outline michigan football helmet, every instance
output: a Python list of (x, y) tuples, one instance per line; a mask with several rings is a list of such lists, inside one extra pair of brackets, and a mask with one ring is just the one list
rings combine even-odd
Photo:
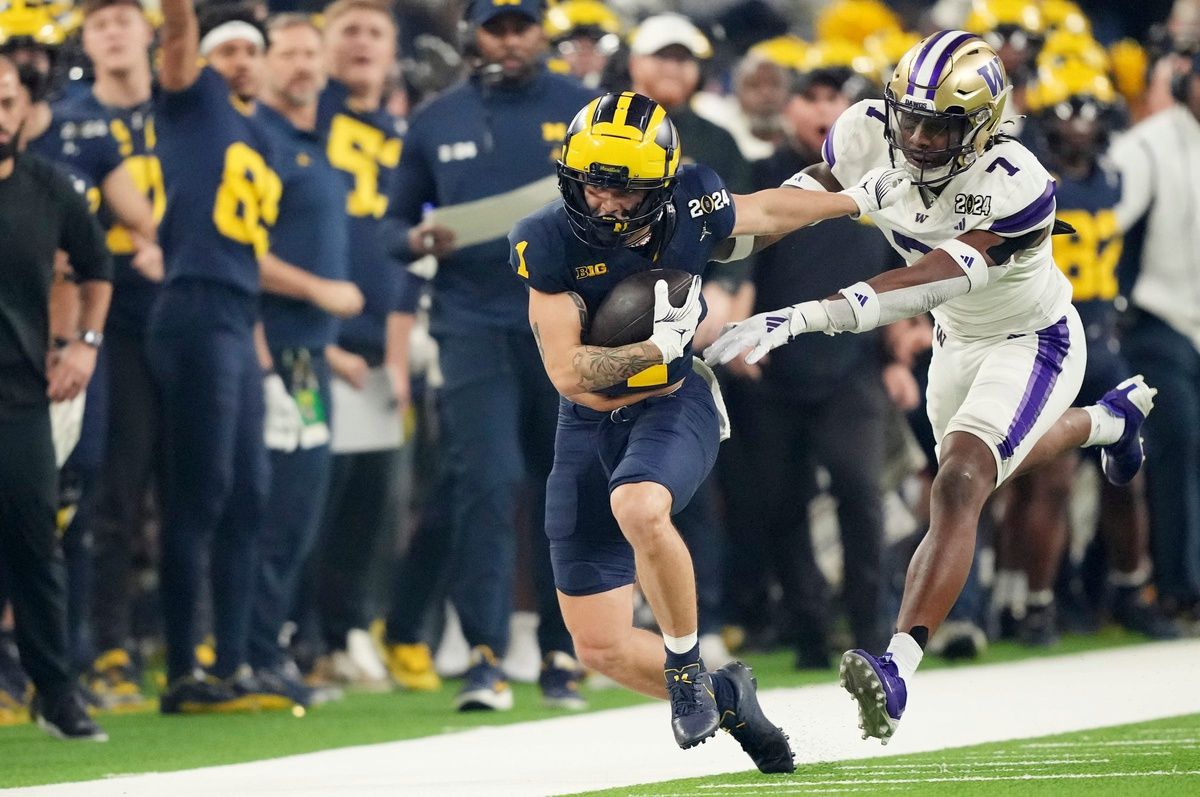
[[(645, 96), (628, 91), (606, 94), (592, 101), (578, 113), (568, 127), (558, 165), (559, 186), (572, 230), (581, 241), (598, 249), (641, 244), (656, 235), (660, 242), (669, 238), (674, 226), (674, 210), (671, 203), (680, 156), (680, 144), (677, 130), (660, 105)], [(586, 186), (646, 192), (640, 203), (624, 218), (594, 215), (587, 202)]]
[(886, 117), (885, 133), (894, 166), (904, 166), (916, 185), (936, 187), (968, 168), (991, 146), (999, 130), (1011, 88), (1001, 60), (994, 49), (978, 36), (959, 30), (942, 30), (922, 40), (902, 57), (885, 88)]
[(553, 44), (584, 34), (598, 41), (608, 35), (619, 36), (623, 30), (621, 20), (615, 12), (598, 0), (564, 0), (547, 9), (543, 24), (548, 40)]
[(66, 37), (66, 32), (57, 19), (58, 14), (66, 10), (55, 4), (46, 4), (21, 0), (13, 0), (13, 2), (0, 4), (0, 49), (8, 49), (22, 45), (41, 47), (56, 47), (62, 44)]
[(1094, 158), (1107, 149), (1110, 134), (1122, 125), (1118, 95), (1107, 75), (1079, 62), (1067, 62), (1056, 66), (1042, 68), (1027, 94), (1029, 109), (1038, 122), (1033, 132), (1041, 138), (1040, 142), (1053, 161), (1079, 157)]

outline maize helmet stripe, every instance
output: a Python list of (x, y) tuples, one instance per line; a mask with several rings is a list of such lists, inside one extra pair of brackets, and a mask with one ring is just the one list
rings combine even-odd
[(974, 34), (960, 32), (961, 34), (952, 40), (943, 50), (935, 65), (929, 82), (925, 85), (930, 86), (926, 90), (926, 99), (933, 99), (938, 85), (942, 77), (942, 73), (954, 52), (967, 42), (977, 38)]
[(625, 92), (614, 97), (610, 96), (604, 97), (598, 102), (592, 124), (610, 123), (616, 127), (631, 127), (644, 134), (650, 126), (657, 104), (644, 96), (631, 92)]
[(924, 63), (931, 50), (935, 47), (940, 40), (954, 32), (949, 30), (945, 30), (937, 33), (927, 42), (918, 55), (914, 63), (910, 69), (907, 93), (914, 96), (917, 86), (917, 78)]

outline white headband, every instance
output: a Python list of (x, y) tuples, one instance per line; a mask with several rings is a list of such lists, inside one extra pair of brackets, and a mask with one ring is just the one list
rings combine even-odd
[(240, 20), (231, 20), (212, 29), (204, 36), (199, 45), (199, 51), (201, 56), (207, 57), (212, 50), (227, 42), (240, 39), (248, 40), (257, 47), (260, 52), (265, 50), (265, 41), (261, 32), (254, 26), (247, 22)]

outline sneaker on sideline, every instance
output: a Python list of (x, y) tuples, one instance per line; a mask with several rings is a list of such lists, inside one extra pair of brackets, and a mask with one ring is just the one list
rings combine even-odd
[(428, 645), (424, 643), (398, 643), (385, 645), (385, 663), (394, 682), (404, 689), (411, 691), (438, 691), (441, 687), (441, 680), (435, 669), (432, 653)]
[(550, 708), (573, 710), (581, 710), (587, 708), (587, 703), (580, 691), (580, 686), (584, 673), (577, 660), (569, 654), (561, 651), (550, 651), (544, 656), (538, 683), (542, 693), (543, 705)]
[(454, 699), (454, 708), (459, 711), (505, 711), (513, 708), (513, 694), (509, 683), (492, 650), (486, 644), (473, 647), (470, 656), (470, 665), (465, 673), (463, 685)]
[(89, 717), (83, 700), (77, 689), (72, 689), (54, 702), (46, 701), (41, 694), (35, 694), (30, 707), (30, 715), (42, 730), (59, 739), (103, 742), (108, 741), (108, 735)]

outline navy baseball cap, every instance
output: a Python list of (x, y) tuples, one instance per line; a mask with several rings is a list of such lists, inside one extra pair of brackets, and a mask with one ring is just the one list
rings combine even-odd
[(474, 26), (483, 26), (493, 19), (507, 13), (519, 14), (527, 17), (537, 24), (542, 23), (544, 0), (472, 0), (468, 8), (467, 17), (469, 23)]

